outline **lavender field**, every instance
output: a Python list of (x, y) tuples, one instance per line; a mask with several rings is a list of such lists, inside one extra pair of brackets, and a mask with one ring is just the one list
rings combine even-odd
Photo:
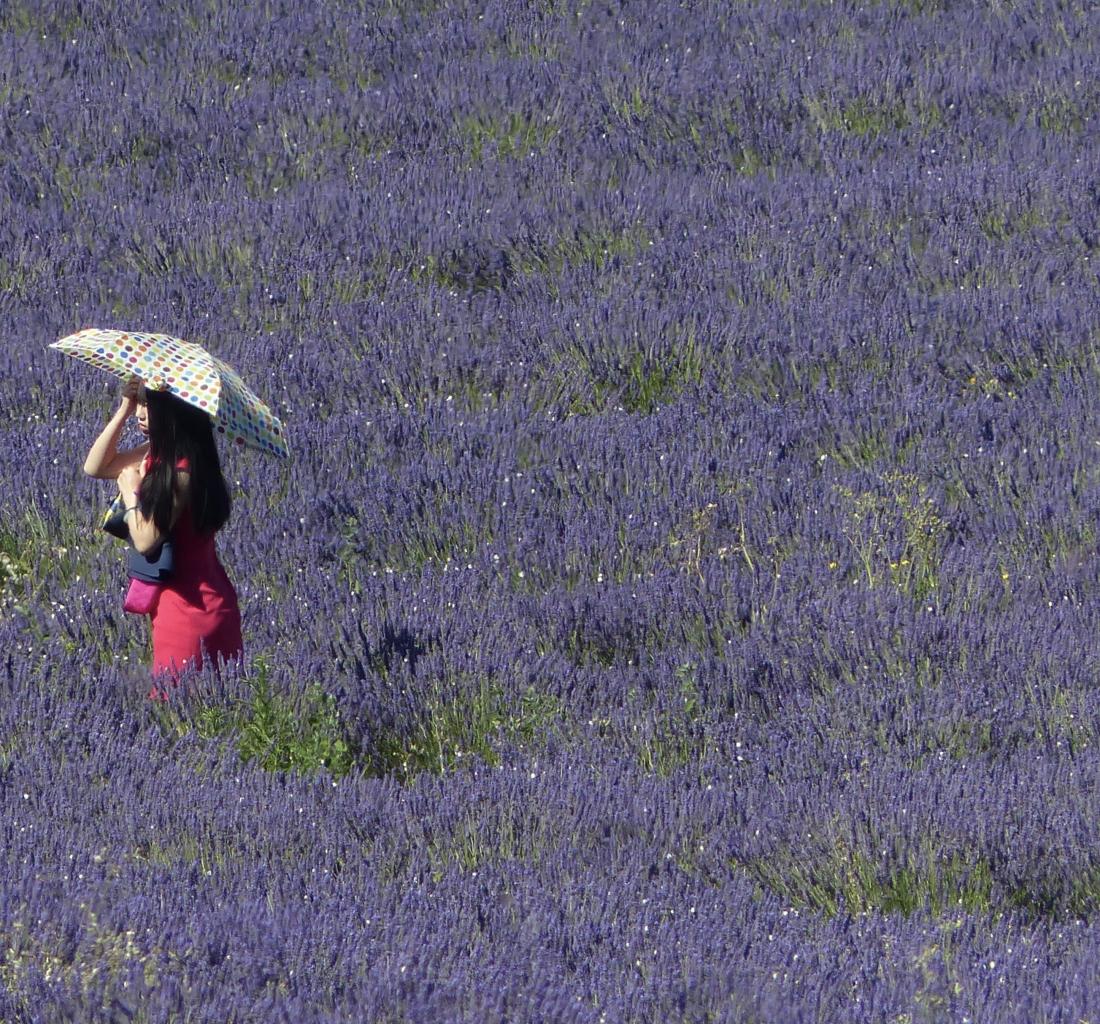
[[(324, 4), (1, 0), (0, 37), (0, 1021), (29, 1022), (484, 1024), (1080, 1023), (1100, 1020), (1100, 150), (1100, 10), (1082, 0), (993, 1), (333, 0)], [(241, 597), (247, 660), (238, 671), (193, 673), (167, 705), (148, 700), (148, 621), (122, 612), (122, 547), (97, 527), (114, 487), (82, 475), (83, 456), (116, 404), (120, 383), (45, 347), (82, 326), (163, 331), (202, 343), (235, 366), (288, 426), (293, 460), (224, 452), (235, 508), (218, 548)]]

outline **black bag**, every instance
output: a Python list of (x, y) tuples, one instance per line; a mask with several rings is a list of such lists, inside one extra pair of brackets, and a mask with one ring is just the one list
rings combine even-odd
[[(127, 572), (130, 577), (152, 583), (162, 583), (172, 576), (174, 565), (174, 553), (171, 540), (167, 537), (155, 551), (147, 555), (141, 554), (131, 543), (127, 550)], [(115, 537), (130, 542), (129, 528), (125, 520), (126, 507), (120, 494), (108, 509), (102, 521), (102, 528)]]
[(105, 513), (101, 525), (105, 531), (121, 540), (128, 541), (130, 538), (128, 526), (125, 521), (126, 507), (120, 494), (115, 499)]

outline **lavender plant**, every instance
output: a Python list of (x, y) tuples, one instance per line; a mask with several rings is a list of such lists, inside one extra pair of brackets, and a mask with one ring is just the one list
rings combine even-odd
[[(910, 2), (715, 5), (395, 0), (304, 8), (191, 1), (164, 7), (18, 0), (0, 6), (0, 459), (0, 1018), (15, 1021), (974, 1021), (1081, 1021), (1098, 1015), (1096, 516), (1100, 504), (1097, 302), (1097, 13), (1069, 0), (974, 6)], [(235, 512), (219, 546), (242, 600), (247, 664), (188, 676), (165, 708), (149, 702), (145, 625), (122, 612), (119, 549), (97, 527), (109, 495), (78, 468), (119, 385), (45, 350), (49, 341), (89, 324), (165, 331), (198, 340), (238, 367), (294, 432), (291, 464), (225, 453)]]

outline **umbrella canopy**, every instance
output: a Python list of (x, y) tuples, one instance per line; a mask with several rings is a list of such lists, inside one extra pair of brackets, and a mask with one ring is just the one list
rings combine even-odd
[(167, 335), (88, 328), (56, 341), (49, 346), (126, 380), (135, 376), (141, 379), (148, 390), (167, 391), (210, 415), (216, 430), (237, 445), (244, 445), (283, 457), (289, 457), (289, 447), (284, 436), (282, 423), (231, 367), (196, 344)]

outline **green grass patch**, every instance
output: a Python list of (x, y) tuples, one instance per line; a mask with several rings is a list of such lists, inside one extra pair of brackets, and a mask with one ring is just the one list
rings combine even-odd
[(455, 867), (468, 872), (510, 860), (521, 859), (523, 854), (511, 816), (494, 822), (491, 830), (486, 828), (486, 823), (475, 817), (465, 817), (457, 824), (453, 832), (433, 841), (427, 849), (432, 868), (433, 879), (438, 882), (449, 868)]
[(694, 673), (695, 665), (686, 662), (676, 670), (677, 696), (671, 707), (658, 713), (653, 720), (652, 728), (644, 730), (637, 748), (638, 763), (644, 772), (666, 777), (691, 763), (702, 759), (710, 747), (704, 720), (704, 710)]
[(1100, 866), (1091, 866), (1080, 875), (1069, 877), (1054, 877), (1038, 880), (1016, 887), (1010, 895), (1010, 904), (1035, 917), (1061, 920), (1070, 919), (1082, 920), (1092, 918), (1100, 907)]
[(349, 737), (334, 696), (325, 692), (319, 684), (311, 684), (298, 699), (276, 691), (270, 681), (270, 667), (263, 657), (256, 659), (257, 675), (249, 695), (236, 701), (204, 703), (188, 711), (186, 718), (169, 705), (154, 708), (166, 733), (180, 735), (193, 731), (204, 740), (223, 739), (232, 742), (243, 763), (253, 762), (266, 771), (311, 774), (324, 770), (336, 777), (347, 775), (355, 766), (358, 752)]
[(482, 674), (459, 692), (446, 696), (437, 690), (424, 701), (414, 722), (388, 729), (373, 740), (373, 749), (367, 759), (367, 770), (374, 775), (394, 774), (408, 780), (423, 771), (442, 775), (476, 759), (493, 766), (500, 763), (499, 744), (505, 741), (529, 746), (564, 719), (564, 706), (558, 698), (529, 687), (514, 701), (508, 701), (500, 683)]
[(857, 430), (851, 438), (840, 441), (824, 450), (822, 454), (827, 456), (832, 464), (842, 469), (863, 468), (871, 467), (896, 453), (892, 438), (882, 429), (873, 427), (863, 430)]
[(1044, 101), (1038, 108), (1035, 115), (1038, 126), (1043, 132), (1070, 136), (1081, 135), (1090, 119), (1069, 96), (1063, 95), (1055, 95)]
[(21, 301), (25, 301), (38, 290), (49, 274), (49, 269), (46, 259), (31, 260), (30, 254), (13, 252), (0, 254), (0, 292), (8, 294)]
[(625, 125), (632, 126), (647, 120), (653, 112), (653, 105), (648, 95), (638, 83), (631, 85), (623, 84), (618, 78), (602, 82), (602, 92), (610, 110)]
[(72, 15), (63, 18), (59, 15), (51, 16), (49, 8), (29, 0), (11, 0), (0, 7), (0, 32), (17, 36), (59, 34), (63, 38), (70, 38), (74, 33), (87, 31), (89, 27), (80, 16)]
[(240, 863), (247, 855), (244, 848), (246, 843), (231, 834), (208, 835), (201, 839), (188, 831), (168, 836), (153, 837), (134, 846), (129, 858), (136, 864), (144, 864), (155, 870), (166, 868), (177, 868), (183, 865), (197, 865), (205, 875), (223, 869), (235, 863)]
[(409, 529), (401, 535), (400, 541), (389, 547), (380, 559), (383, 568), (397, 572), (419, 572), (430, 566), (444, 566), (453, 563), (466, 563), (474, 557), (478, 548), (489, 539), (472, 524), (467, 522), (451, 525), (428, 520), (409, 524)]
[(715, 515), (718, 505), (712, 502), (701, 508), (693, 510), (685, 522), (671, 534), (668, 541), (673, 563), (704, 580), (702, 569), (704, 561), (712, 557), (723, 559), (728, 555), (728, 549), (714, 549)]
[(794, 848), (779, 850), (745, 863), (733, 863), (788, 904), (826, 914), (898, 913), (904, 916), (926, 909), (936, 916), (961, 910), (970, 913), (989, 912), (993, 906), (993, 873), (985, 859), (962, 852), (947, 854), (934, 850), (928, 841), (914, 847), (896, 851), (893, 861), (872, 857), (839, 844), (817, 859), (806, 859), (804, 851)]
[(614, 260), (633, 260), (650, 245), (652, 240), (649, 232), (643, 224), (636, 223), (622, 227), (585, 227), (576, 229), (572, 234), (564, 234), (546, 243), (533, 242), (516, 246), (514, 252), (515, 266), (523, 273), (556, 276), (569, 266), (589, 265), (597, 269), (602, 269)]
[(885, 103), (862, 96), (857, 96), (842, 104), (837, 104), (830, 99), (816, 97), (804, 101), (807, 114), (819, 131), (826, 132), (837, 131), (856, 136), (873, 138), (908, 128), (911, 122), (905, 103), (901, 100)]
[[(762, 400), (804, 401), (824, 386), (831, 391), (855, 390), (871, 382), (889, 379), (892, 374), (890, 359), (875, 341), (841, 353), (795, 359), (776, 355), (760, 355), (741, 362), (726, 386), (731, 393), (748, 395)], [(865, 464), (881, 456), (881, 450), (867, 456), (855, 450), (851, 456), (851, 464)], [(880, 449), (887, 446), (881, 439), (874, 439), (873, 444)], [(835, 454), (839, 457), (845, 456), (837, 444)], [(777, 294), (774, 287), (768, 290), (773, 295)]]
[(25, 922), (18, 918), (12, 922), (3, 938), (3, 952), (0, 956), (0, 983), (16, 995), (28, 981), (38, 975), (47, 982), (59, 983), (86, 994), (103, 985), (106, 979), (109, 985), (123, 978), (137, 967), (141, 967), (146, 984), (155, 984), (161, 957), (156, 951), (142, 949), (135, 930), (118, 930), (101, 923), (92, 909), (81, 903), (82, 921), (73, 934), (63, 934), (58, 924), (48, 921)]
[[(692, 335), (684, 346), (655, 357), (636, 351), (626, 364), (619, 364), (625, 379), (621, 378), (618, 400), (626, 411), (646, 415), (675, 400), (685, 388), (700, 383), (702, 378), (702, 357)], [(606, 394), (619, 382), (597, 379), (596, 386)]]
[(601, 271), (617, 262), (635, 260), (651, 243), (651, 236), (643, 224), (637, 223), (623, 227), (581, 227), (550, 239), (524, 238), (497, 243), (485, 240), (482, 245), (443, 253), (397, 254), (375, 258), (369, 267), (338, 274), (334, 291), (338, 300), (351, 301), (371, 296), (382, 286), (393, 268), (403, 269), (414, 282), (424, 282), (453, 291), (498, 291), (506, 289), (516, 275), (542, 275), (549, 290), (555, 291), (557, 277), (570, 266), (587, 265)]
[(556, 115), (530, 112), (513, 112), (499, 115), (484, 113), (466, 116), (459, 122), (458, 131), (468, 157), (475, 165), (490, 156), (500, 160), (519, 159), (545, 151), (561, 131)]
[(887, 6), (892, 9), (918, 16), (939, 14), (947, 10), (947, 0), (870, 0), (874, 6)]
[(982, 215), (979, 220), (979, 224), (986, 237), (994, 241), (1007, 241), (1019, 235), (1027, 234), (1049, 225), (1049, 218), (1037, 207), (1033, 206), (1020, 209), (1014, 209), (1006, 204), (998, 204)]
[(75, 514), (65, 508), (58, 523), (48, 522), (35, 505), (24, 509), (0, 508), (0, 590), (19, 588), (29, 584), (36, 596), (47, 590), (57, 590), (95, 575), (99, 538), (93, 533), (99, 522), (81, 522)]
[(586, 339), (570, 342), (538, 379), (533, 389), (533, 402), (540, 407), (564, 407), (568, 415), (596, 415), (618, 408), (631, 414), (648, 415), (677, 400), (683, 392), (702, 383), (706, 354), (696, 338), (694, 325), (685, 325), (672, 339), (640, 343), (637, 348), (624, 351), (602, 348), (598, 339)]

